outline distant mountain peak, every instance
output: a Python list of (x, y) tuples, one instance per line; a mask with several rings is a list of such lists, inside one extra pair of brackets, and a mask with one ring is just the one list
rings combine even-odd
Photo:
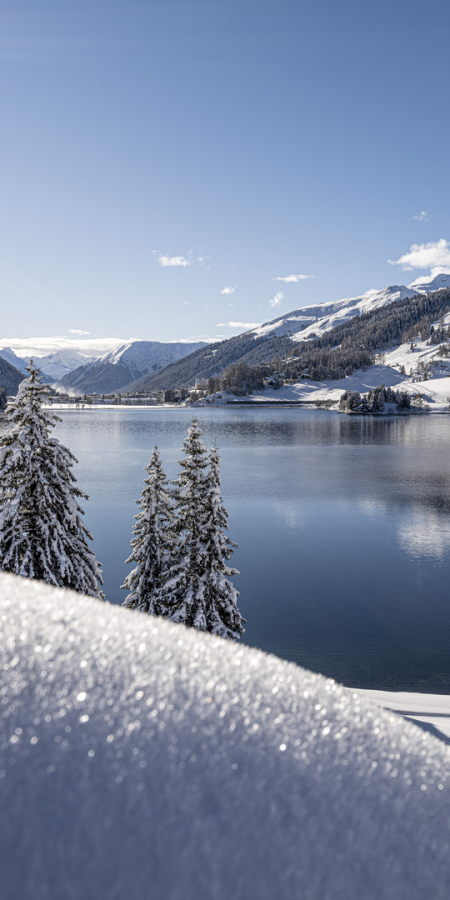
[(382, 307), (389, 303), (410, 298), (420, 293), (424, 294), (444, 288), (450, 287), (450, 272), (434, 272), (429, 276), (417, 279), (409, 285), (390, 285), (380, 290), (371, 289), (358, 296), (301, 308), (276, 318), (248, 332), (258, 338), (262, 336), (287, 336), (296, 341), (308, 340), (317, 337), (356, 315), (362, 314)]
[(49, 378), (51, 381), (56, 382), (69, 373), (77, 368), (81, 365), (92, 364), (98, 359), (94, 356), (84, 356), (77, 351), (69, 348), (63, 348), (48, 355), (41, 357), (34, 357), (35, 362)]
[(411, 283), (409, 287), (420, 293), (428, 293), (432, 291), (450, 287), (450, 271), (443, 269), (438, 272), (434, 268), (429, 276), (420, 276)]
[(156, 341), (128, 340), (113, 350), (105, 354), (98, 360), (91, 364), (82, 366), (60, 379), (60, 387), (82, 393), (108, 393), (125, 388), (129, 384), (140, 378), (159, 370), (205, 346), (205, 342), (190, 343), (182, 342), (161, 343)]

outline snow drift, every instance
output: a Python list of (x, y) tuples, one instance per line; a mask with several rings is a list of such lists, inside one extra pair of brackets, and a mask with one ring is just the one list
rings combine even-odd
[(0, 576), (2, 711), (0, 776), (1, 816), (0, 848), (3, 896), (9, 900), (31, 898), (163, 900), (274, 900), (322, 900), (447, 898), (450, 875), (449, 831), (450, 755), (444, 743), (327, 680), (269, 655), (158, 619), (24, 579)]

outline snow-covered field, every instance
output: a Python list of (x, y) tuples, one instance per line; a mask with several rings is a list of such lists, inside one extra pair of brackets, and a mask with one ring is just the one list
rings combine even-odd
[(29, 898), (164, 900), (264, 900), (302, 898), (309, 900), (447, 900), (450, 877), (449, 827), (450, 752), (446, 745), (408, 722), (328, 680), (272, 656), (133, 611), (4, 574), (0, 578), (1, 645), (0, 844), (2, 895), (9, 900)]
[(382, 384), (400, 391), (406, 391), (412, 395), (421, 394), (432, 412), (443, 412), (449, 409), (450, 383), (450, 371), (448, 377), (433, 378), (425, 382), (415, 382), (402, 375), (398, 369), (386, 363), (374, 365), (365, 370), (358, 370), (350, 376), (339, 380), (318, 382), (307, 379), (291, 385), (285, 385), (278, 389), (269, 388), (254, 392), (251, 396), (240, 398), (222, 391), (220, 397), (197, 401), (194, 405), (225, 405), (233, 401), (258, 403), (303, 402), (313, 403), (317, 401), (331, 400), (337, 404), (344, 391), (357, 391), (365, 394), (372, 388), (378, 387)]
[[(378, 363), (364, 370), (357, 370), (351, 376), (338, 380), (319, 382), (307, 379), (291, 385), (285, 385), (277, 389), (268, 388), (255, 392), (244, 400), (256, 403), (285, 402), (309, 402), (330, 400), (337, 404), (344, 391), (357, 391), (362, 394), (382, 385), (414, 395), (421, 395), (430, 412), (448, 412), (450, 401), (450, 360), (440, 358), (438, 354), (439, 346), (431, 345), (426, 342), (415, 342), (414, 350), (410, 350), (410, 344), (404, 344), (382, 354)], [(220, 397), (207, 399), (206, 403), (222, 404), (241, 399), (222, 391)], [(414, 374), (420, 365), (426, 366), (431, 374), (427, 381), (419, 380)], [(444, 318), (445, 324), (450, 325), (450, 315)], [(206, 401), (197, 401), (196, 405), (202, 405)], [(406, 374), (399, 371), (403, 367)]]
[(404, 692), (392, 692), (363, 690), (357, 689), (358, 695), (375, 703), (385, 709), (389, 710), (414, 722), (450, 745), (450, 696), (446, 695), (423, 694)]

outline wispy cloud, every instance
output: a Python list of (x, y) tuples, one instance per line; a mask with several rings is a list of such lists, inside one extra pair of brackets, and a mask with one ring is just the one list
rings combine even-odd
[(269, 299), (269, 304), (272, 308), (276, 308), (280, 307), (284, 298), (284, 293), (280, 291), (270, 300)]
[(421, 222), (428, 222), (430, 219), (430, 215), (424, 210), (423, 210), (417, 215), (413, 216), (413, 220)]
[(236, 286), (227, 286), (219, 292), (222, 295), (230, 295), (236, 292)]
[(226, 327), (243, 329), (244, 330), (248, 330), (259, 326), (262, 323), (251, 323), (230, 321), (226, 323), (217, 323), (216, 326), (218, 328), (222, 328)]
[[(9, 347), (20, 357), (26, 358), (46, 356), (61, 350), (68, 350), (75, 351), (87, 357), (94, 356), (98, 357), (116, 349), (122, 345), (134, 341), (143, 340), (142, 336), (138, 337), (128, 337), (116, 338), (112, 337), (100, 338), (82, 338), (69, 338), (65, 336), (52, 336), (48, 337), (12, 338), (11, 337), (1, 338), (0, 347)], [(187, 344), (206, 339), (196, 336), (188, 338), (181, 338), (169, 341), (166, 343), (183, 343)], [(207, 340), (214, 340), (210, 336)]]
[(197, 260), (201, 267), (207, 266), (209, 269), (210, 267), (208, 264), (212, 257), (208, 256), (199, 256), (198, 255)]
[(89, 335), (90, 333), (91, 332), (79, 329), (69, 329), (69, 333), (71, 334), (84, 335)]
[(286, 283), (297, 283), (301, 281), (315, 277), (314, 275), (300, 274), (294, 274), (286, 276), (276, 276), (271, 280), (280, 281)]
[(172, 256), (158, 255), (158, 261), (161, 267), (186, 267), (191, 265), (191, 261), (187, 259), (183, 256)]
[(443, 238), (435, 242), (430, 242), (422, 244), (413, 244), (407, 253), (403, 254), (398, 260), (387, 260), (391, 265), (400, 265), (404, 271), (416, 269), (426, 269), (434, 267), (446, 267), (450, 266), (450, 245), (448, 241)]

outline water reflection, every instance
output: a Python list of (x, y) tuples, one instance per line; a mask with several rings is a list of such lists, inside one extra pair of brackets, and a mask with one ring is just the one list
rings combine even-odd
[(373, 517), (381, 514), (386, 512), (387, 506), (386, 502), (385, 502), (371, 498), (372, 499), (361, 499), (359, 502), (359, 507), (364, 514)]
[(415, 507), (410, 513), (405, 521), (398, 526), (398, 538), (400, 547), (407, 553), (416, 558), (427, 557), (441, 562), (450, 550), (450, 527), (448, 517), (432, 509), (426, 510)]

